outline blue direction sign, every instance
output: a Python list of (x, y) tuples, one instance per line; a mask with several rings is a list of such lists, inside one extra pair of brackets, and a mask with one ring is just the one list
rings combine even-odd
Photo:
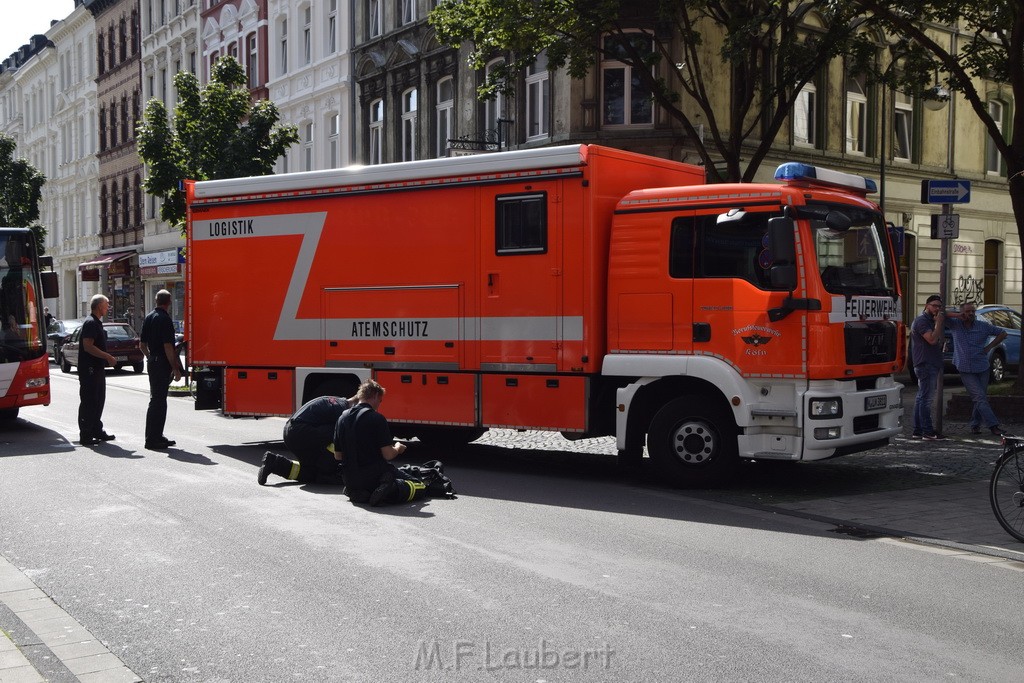
[(970, 202), (971, 184), (970, 180), (959, 180), (934, 179), (921, 181), (921, 204), (958, 204)]

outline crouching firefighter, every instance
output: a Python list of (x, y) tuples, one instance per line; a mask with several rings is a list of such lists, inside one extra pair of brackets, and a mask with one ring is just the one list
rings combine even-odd
[(336, 453), (333, 445), (334, 431), (338, 419), (355, 401), (355, 397), (348, 399), (332, 396), (320, 396), (306, 403), (286, 422), (283, 433), (284, 445), (297, 457), (294, 461), (284, 456), (268, 451), (264, 454), (263, 461), (258, 473), (258, 484), (265, 485), (270, 474), (304, 483), (329, 484), (343, 485), (340, 453)]
[(406, 445), (393, 439), (387, 419), (378, 412), (386, 390), (374, 380), (366, 380), (358, 389), (355, 405), (344, 412), (338, 420), (334, 434), (334, 444), (344, 452), (343, 468), (347, 494), (353, 503), (368, 503), (373, 506), (411, 501), (424, 497), (426, 493), (426, 484), (416, 479), (409, 478), (390, 462), (406, 451)]

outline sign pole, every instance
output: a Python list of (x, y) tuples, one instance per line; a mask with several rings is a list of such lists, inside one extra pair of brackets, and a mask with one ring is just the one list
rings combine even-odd
[[(939, 291), (944, 313), (947, 305), (948, 281), (950, 250), (950, 239), (944, 236), (941, 240), (940, 256)], [(945, 368), (943, 355), (943, 362), (937, 378), (936, 389), (936, 399), (937, 403), (936, 416), (934, 421), (937, 433), (943, 434), (944, 400), (944, 376)], [(952, 215), (952, 205), (945, 202), (942, 206), (942, 215)], [(945, 332), (940, 343), (944, 349), (945, 343)]]

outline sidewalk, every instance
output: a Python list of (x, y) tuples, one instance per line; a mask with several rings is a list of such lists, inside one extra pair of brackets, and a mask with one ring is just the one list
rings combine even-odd
[(0, 632), (0, 682), (5, 683), (133, 683), (143, 680), (130, 670), (99, 641), (41, 590), (19, 569), (0, 556), (0, 623), (5, 626)]

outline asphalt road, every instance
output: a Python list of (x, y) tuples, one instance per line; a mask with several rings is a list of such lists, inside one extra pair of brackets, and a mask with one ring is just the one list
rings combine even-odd
[[(261, 453), (281, 436), (282, 419), (234, 420), (195, 411), (186, 399), (171, 399), (167, 435), (179, 441), (168, 453), (143, 450), (145, 377), (115, 376), (109, 381), (105, 424), (118, 440), (87, 449), (76, 445), (77, 377), (55, 372), (51, 407), (25, 409), (16, 424), (0, 429), (0, 551), (145, 681), (601, 680), (606, 681), (721, 680), (1019, 680), (1024, 655), (1006, 637), (1019, 631), (1024, 589), (1021, 573), (932, 551), (928, 546), (836, 534), (833, 525), (736, 506), (659, 487), (655, 480), (621, 478), (608, 456), (543, 448), (506, 449), (495, 439), (446, 458), (459, 498), (375, 510), (352, 505), (334, 488), (283, 483), (261, 488), (254, 482)], [(405, 461), (421, 461), (440, 455), (414, 446)]]

